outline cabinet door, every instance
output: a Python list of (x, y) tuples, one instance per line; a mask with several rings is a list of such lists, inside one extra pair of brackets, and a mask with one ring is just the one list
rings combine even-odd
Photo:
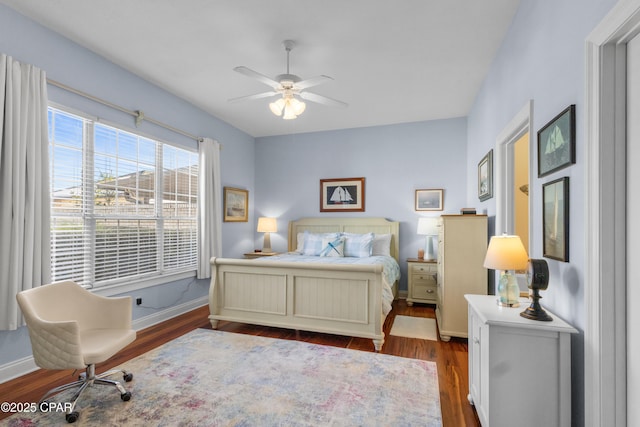
[(469, 395), (477, 409), (482, 406), (481, 385), (481, 338), (482, 329), (478, 317), (470, 307), (469, 310), (469, 335), (468, 346), (469, 368)]

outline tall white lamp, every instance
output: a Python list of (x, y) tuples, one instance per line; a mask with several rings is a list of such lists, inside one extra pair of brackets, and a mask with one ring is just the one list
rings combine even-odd
[(484, 267), (496, 270), (503, 270), (498, 286), (498, 303), (502, 306), (515, 307), (519, 306), (518, 300), (520, 291), (513, 271), (526, 269), (528, 261), (528, 256), (519, 236), (515, 235), (504, 235), (498, 236), (493, 236), (490, 241), (484, 262)]
[(257, 227), (257, 231), (265, 233), (262, 251), (264, 253), (269, 253), (273, 252), (271, 247), (270, 236), (270, 232), (277, 232), (277, 223), (276, 218), (263, 217), (259, 217)]
[(425, 253), (423, 258), (427, 260), (431, 260), (435, 259), (433, 244), (433, 236), (438, 236), (438, 228), (437, 226), (438, 222), (437, 218), (426, 218), (422, 217), (424, 218), (419, 218), (418, 225), (417, 234), (426, 236), (425, 247)]

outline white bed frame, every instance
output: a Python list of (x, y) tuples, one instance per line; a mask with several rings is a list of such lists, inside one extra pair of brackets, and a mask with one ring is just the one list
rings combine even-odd
[[(383, 328), (385, 317), (382, 310), (382, 267), (366, 265), (333, 265), (260, 260), (211, 258), (212, 274), (209, 296), (210, 314), (209, 318), (215, 330), (220, 320), (367, 338), (372, 339), (376, 351), (380, 350), (384, 342)], [(289, 251), (296, 250), (298, 232), (308, 231), (316, 233), (327, 232), (338, 232), (392, 234), (390, 253), (395, 259), (399, 260), (399, 223), (380, 218), (306, 218), (289, 222)], [(392, 287), (395, 298), (397, 291), (397, 282)]]

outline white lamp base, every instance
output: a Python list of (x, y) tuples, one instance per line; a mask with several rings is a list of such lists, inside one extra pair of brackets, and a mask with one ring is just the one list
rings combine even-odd
[(272, 253), (273, 251), (271, 247), (270, 237), (270, 233), (269, 232), (265, 232), (264, 236), (264, 240), (263, 244), (262, 253)]
[(516, 307), (520, 306), (519, 297), (520, 292), (515, 275), (508, 271), (504, 271), (500, 278), (498, 288), (498, 297), (497, 302), (500, 306), (507, 307)]

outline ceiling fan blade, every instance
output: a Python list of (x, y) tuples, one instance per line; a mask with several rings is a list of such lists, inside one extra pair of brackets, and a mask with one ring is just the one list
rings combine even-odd
[(309, 92), (302, 92), (298, 95), (302, 98), (309, 101), (329, 106), (338, 107), (344, 107), (342, 108), (348, 107), (348, 104), (337, 100)]
[(279, 93), (274, 91), (268, 91), (270, 92), (265, 92), (251, 95), (234, 98), (228, 100), (228, 102), (233, 103), (241, 101), (252, 100), (270, 97), (272, 96), (279, 95)]
[(334, 80), (333, 78), (325, 75), (319, 75), (311, 78), (300, 81), (294, 84), (295, 88), (302, 90), (314, 86), (324, 83), (330, 80)]
[(244, 66), (239, 66), (234, 68), (234, 71), (249, 77), (254, 78), (271, 87), (275, 89), (280, 86), (280, 83), (262, 74), (248, 68)]

